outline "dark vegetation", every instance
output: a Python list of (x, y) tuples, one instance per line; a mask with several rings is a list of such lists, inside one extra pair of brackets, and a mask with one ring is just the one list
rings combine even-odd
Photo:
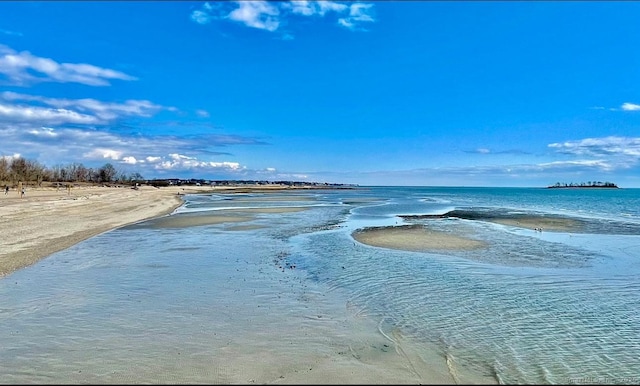
[(611, 182), (591, 181), (586, 182), (578, 183), (562, 183), (558, 182), (553, 185), (547, 187), (549, 188), (618, 188), (618, 186)]

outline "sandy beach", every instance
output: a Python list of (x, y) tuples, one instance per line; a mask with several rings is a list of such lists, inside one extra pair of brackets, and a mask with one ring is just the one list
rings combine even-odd
[[(35, 263), (43, 258), (103, 232), (147, 219), (171, 213), (183, 203), (179, 195), (192, 193), (225, 192), (264, 192), (287, 189), (278, 186), (253, 188), (243, 187), (218, 187), (178, 186), (162, 187), (142, 186), (134, 190), (130, 186), (114, 187), (88, 186), (76, 187), (69, 191), (64, 188), (28, 188), (24, 197), (20, 197), (20, 192), (12, 190), (6, 195), (0, 195), (0, 271), (0, 277)], [(232, 219), (202, 219), (207, 223), (225, 221), (241, 221), (245, 219), (240, 217)], [(180, 224), (178, 219), (174, 226), (188, 226), (194, 223)]]

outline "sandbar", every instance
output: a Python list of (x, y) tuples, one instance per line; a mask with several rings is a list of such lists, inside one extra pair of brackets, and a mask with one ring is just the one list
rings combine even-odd
[(303, 211), (309, 209), (306, 207), (266, 207), (262, 208), (239, 208), (227, 209), (224, 211), (236, 212), (259, 213), (290, 213)]
[(503, 225), (519, 227), (534, 230), (538, 229), (543, 230), (561, 232), (572, 232), (579, 231), (581, 227), (579, 222), (571, 219), (559, 218), (553, 218), (535, 217), (524, 217), (516, 219), (490, 219), (489, 221)]
[(447, 233), (441, 231), (431, 230), (421, 225), (404, 225), (402, 226), (374, 227), (357, 230), (351, 234), (355, 240), (368, 245), (385, 248), (412, 251), (456, 250), (467, 250), (481, 248), (487, 246), (484, 242)]
[(253, 217), (239, 216), (230, 216), (215, 214), (200, 215), (186, 214), (177, 214), (170, 216), (166, 216), (154, 219), (148, 222), (145, 226), (151, 228), (182, 228), (207, 225), (214, 225), (226, 223), (233, 223), (249, 221), (254, 219)]
[(561, 232), (577, 232), (584, 231), (585, 223), (579, 220), (557, 216), (553, 216), (522, 214), (519, 215), (507, 214), (502, 215), (498, 214), (487, 214), (480, 211), (476, 211), (454, 210), (454, 211), (439, 215), (400, 215), (399, 217), (409, 221), (416, 220), (451, 218), (457, 218), (469, 220), (490, 222), (508, 226), (519, 227), (534, 230), (543, 230)]

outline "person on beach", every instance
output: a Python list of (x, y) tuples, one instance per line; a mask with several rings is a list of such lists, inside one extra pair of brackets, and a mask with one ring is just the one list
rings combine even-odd
[(22, 199), (25, 195), (25, 190), (24, 186), (21, 190), (21, 197)]
[(5, 195), (8, 195), (9, 190), (9, 186), (7, 185), (5, 185)]

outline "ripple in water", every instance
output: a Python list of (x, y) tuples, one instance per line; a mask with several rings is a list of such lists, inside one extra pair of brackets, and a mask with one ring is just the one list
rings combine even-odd
[(476, 373), (494, 378), (502, 383), (568, 383), (591, 377), (605, 383), (636, 383), (639, 369), (637, 359), (640, 355), (640, 317), (637, 310), (640, 305), (640, 283), (630, 283), (629, 278), (594, 274), (589, 263), (600, 256), (596, 252), (494, 230), (490, 223), (483, 227), (471, 226), (455, 220), (441, 222), (438, 229), (459, 232), (467, 226), (493, 245), (485, 250), (431, 253), (397, 251), (354, 244), (349, 236), (339, 230), (297, 237), (298, 247), (292, 255), (321, 283), (349, 290), (353, 302), (413, 339), (418, 351), (421, 343), (439, 346), (442, 354), (458, 372)]

